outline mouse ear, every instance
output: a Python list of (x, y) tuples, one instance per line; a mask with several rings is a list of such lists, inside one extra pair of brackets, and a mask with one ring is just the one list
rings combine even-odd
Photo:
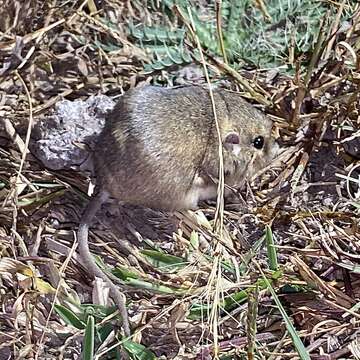
[(240, 150), (240, 138), (238, 133), (234, 132), (231, 132), (227, 134), (224, 141), (224, 147), (230, 152), (237, 156), (239, 154)]
[(236, 132), (231, 132), (226, 135), (224, 143), (227, 144), (239, 144), (240, 142), (239, 134), (235, 133)]

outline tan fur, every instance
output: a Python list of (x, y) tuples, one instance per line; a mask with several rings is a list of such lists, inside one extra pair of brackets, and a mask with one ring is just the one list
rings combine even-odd
[[(210, 178), (218, 178), (218, 139), (208, 89), (192, 86), (168, 89), (149, 86), (129, 91), (123, 96), (110, 116), (95, 152), (97, 175), (100, 187), (104, 188), (115, 198), (127, 203), (142, 205), (156, 209), (175, 210), (197, 206), (197, 200), (204, 200), (217, 194), (210, 190), (214, 186)], [(260, 169), (270, 161), (273, 142), (270, 135), (271, 123), (264, 115), (242, 99), (239, 94), (222, 90), (214, 90), (217, 115), (223, 140), (229, 132), (239, 133), (240, 143), (233, 146), (231, 151), (224, 149), (225, 181), (232, 186), (239, 186), (245, 178)], [(262, 135), (266, 142), (263, 150), (255, 149), (252, 142), (257, 135)], [(248, 166), (253, 156), (254, 160), (250, 168)], [(202, 185), (196, 183), (201, 177)], [(197, 189), (199, 193), (195, 195)]]

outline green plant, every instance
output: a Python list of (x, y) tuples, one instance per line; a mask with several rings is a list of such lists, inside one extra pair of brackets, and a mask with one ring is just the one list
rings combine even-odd
[[(62, 305), (56, 305), (55, 310), (65, 323), (79, 330), (84, 331), (83, 347), (82, 350), (84, 359), (91, 360), (95, 358), (96, 349), (102, 344), (108, 341), (114, 329), (113, 325), (109, 320), (112, 316), (114, 309), (98, 305), (78, 305), (76, 311)], [(156, 356), (142, 345), (134, 342), (129, 339), (120, 339), (116, 333), (115, 336), (116, 345), (109, 344), (107, 350), (103, 351), (103, 355), (100, 359), (110, 358), (113, 359), (122, 359), (119, 348), (116, 344), (121, 344), (123, 348), (128, 354), (129, 358), (135, 360), (155, 360)]]
[[(320, 22), (325, 17), (329, 22), (336, 16), (337, 8), (329, 3), (310, 0), (270, 0), (266, 2), (267, 18), (255, 5), (254, 1), (246, 0), (240, 1), (228, 0), (222, 2), (221, 12), (223, 40), (227, 57), (234, 68), (242, 65), (244, 61), (248, 64), (260, 67), (276, 67), (289, 63), (289, 52), (292, 51), (295, 56), (301, 54), (310, 52), (315, 43), (319, 29)], [(179, 1), (167, 0), (162, 2), (157, 8), (155, 4), (148, 5), (149, 11), (156, 11), (162, 15), (156, 25), (148, 26), (141, 24), (128, 26), (129, 35), (152, 56), (152, 61), (144, 66), (145, 72), (160, 70), (176, 65), (181, 65), (189, 63), (198, 58), (196, 51), (190, 50), (184, 45), (186, 34), (186, 27), (181, 20), (179, 27), (172, 28), (167, 24), (180, 22), (175, 20), (177, 12), (181, 13), (181, 17), (188, 23), (193, 23), (202, 47), (215, 56), (222, 56), (216, 26), (216, 11), (214, 5), (209, 5), (205, 11), (199, 3), (183, 0)], [(341, 18), (346, 18), (346, 12)]]

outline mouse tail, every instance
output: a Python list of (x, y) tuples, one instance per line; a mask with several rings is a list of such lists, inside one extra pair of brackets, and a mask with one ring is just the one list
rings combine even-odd
[(97, 266), (89, 250), (88, 237), (89, 229), (90, 225), (98, 210), (100, 210), (102, 204), (107, 201), (110, 197), (108, 193), (104, 191), (100, 191), (97, 195), (92, 198), (86, 208), (82, 216), (77, 235), (79, 246), (79, 250), (81, 258), (85, 263), (87, 269), (93, 277), (99, 277), (110, 287), (111, 294), (117, 305), (123, 321), (123, 329), (126, 336), (130, 336), (130, 330), (127, 310), (125, 304), (124, 296), (105, 273)]

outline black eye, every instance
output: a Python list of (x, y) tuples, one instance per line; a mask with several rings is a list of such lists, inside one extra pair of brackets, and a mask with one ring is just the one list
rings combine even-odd
[(254, 147), (259, 150), (263, 148), (264, 144), (265, 141), (263, 136), (258, 136), (254, 139), (253, 143)]

